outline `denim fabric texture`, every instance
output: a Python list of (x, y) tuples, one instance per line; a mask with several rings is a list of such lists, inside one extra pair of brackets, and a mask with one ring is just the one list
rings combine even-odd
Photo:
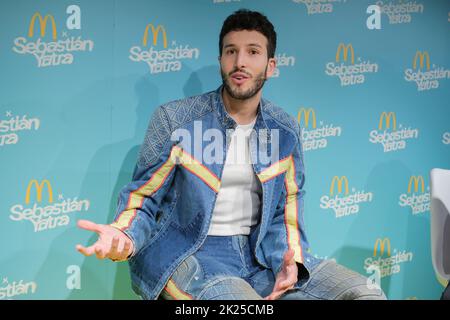
[[(181, 296), (174, 291), (183, 292), (182, 298), (201, 300), (261, 300), (272, 292), (275, 280), (273, 273), (269, 270), (259, 265), (253, 256), (249, 241), (249, 237), (244, 235), (236, 235), (234, 236), (208, 236), (200, 249), (184, 261), (176, 270), (171, 278), (177, 289), (165, 288), (161, 294), (159, 299), (172, 300), (177, 299)], [(382, 290), (370, 289), (367, 284), (367, 278), (338, 264), (333, 260), (315, 260), (315, 264), (311, 264), (311, 274), (309, 280), (300, 288), (288, 291), (279, 298), (282, 300), (385, 300), (386, 298)]]
[[(151, 118), (137, 161), (131, 182), (122, 188), (118, 198), (118, 204), (114, 222), (110, 225), (121, 230), (129, 236), (135, 247), (129, 262), (133, 290), (144, 299), (157, 299), (167, 285), (172, 285), (169, 279), (193, 257), (199, 257), (207, 278), (219, 272), (229, 272), (218, 266), (212, 267), (203, 251), (211, 240), (207, 236), (224, 166), (227, 150), (227, 132), (236, 128), (237, 124), (227, 112), (222, 102), (222, 86), (216, 90), (200, 95), (170, 102), (157, 108)], [(294, 259), (302, 270), (295, 288), (301, 288), (308, 282), (313, 269), (319, 261), (310, 254), (303, 218), (305, 171), (299, 124), (296, 119), (262, 97), (258, 107), (256, 121), (253, 128), (256, 134), (250, 137), (249, 146), (253, 169), (261, 183), (262, 191), (260, 221), (248, 239), (253, 262), (248, 264), (249, 270), (243, 269), (237, 272), (238, 266), (231, 264), (232, 273), (247, 276), (256, 270), (265, 269), (262, 278), (276, 275), (281, 268), (284, 254), (289, 249), (295, 250)], [(197, 138), (212, 129), (221, 134), (222, 150), (222, 161), (210, 163), (203, 161), (201, 152), (209, 147), (210, 139), (190, 141), (175, 135), (181, 130)], [(262, 150), (267, 153), (266, 160), (259, 156)], [(227, 247), (237, 247), (232, 240)]]

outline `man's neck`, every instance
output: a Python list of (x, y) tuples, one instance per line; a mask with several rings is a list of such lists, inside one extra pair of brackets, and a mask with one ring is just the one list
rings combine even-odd
[(259, 103), (260, 103), (262, 90), (252, 97), (248, 99), (243, 100), (235, 99), (229, 95), (224, 87), (222, 91), (222, 96), (225, 108), (228, 113), (239, 125), (243, 125), (251, 123), (256, 117)]

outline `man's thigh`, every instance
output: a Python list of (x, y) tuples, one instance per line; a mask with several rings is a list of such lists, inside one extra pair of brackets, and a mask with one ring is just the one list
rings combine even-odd
[(290, 291), (281, 297), (282, 300), (371, 300), (385, 300), (386, 297), (381, 289), (375, 289), (369, 288), (366, 277), (337, 263), (333, 260), (323, 260), (311, 273), (310, 278), (302, 288)]
[(170, 300), (194, 299), (197, 300), (257, 300), (261, 298), (250, 285), (250, 284), (230, 270), (224, 265), (220, 263), (214, 263), (214, 261), (201, 261), (193, 255), (184, 260), (176, 270), (161, 293), (160, 298)]

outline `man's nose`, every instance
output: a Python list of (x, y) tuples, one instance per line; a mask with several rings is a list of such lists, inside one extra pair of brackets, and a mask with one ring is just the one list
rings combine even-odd
[(239, 69), (245, 68), (246, 66), (247, 61), (246, 56), (244, 51), (240, 51), (238, 52), (240, 53), (236, 54), (235, 63), (235, 67)]

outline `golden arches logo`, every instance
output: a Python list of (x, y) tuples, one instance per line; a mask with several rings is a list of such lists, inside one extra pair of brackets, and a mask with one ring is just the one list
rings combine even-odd
[(411, 188), (414, 181), (414, 192), (418, 192), (419, 190), (419, 183), (421, 183), (421, 191), (423, 194), (424, 190), (424, 180), (422, 176), (420, 175), (418, 176), (411, 176), (408, 185), (408, 193), (411, 193)]
[(153, 39), (153, 45), (156, 46), (158, 42), (159, 33), (160, 31), (162, 32), (163, 40), (163, 44), (164, 48), (167, 48), (167, 35), (164, 26), (160, 25), (158, 25), (155, 29), (155, 27), (152, 23), (148, 23), (146, 27), (144, 32), (143, 41), (143, 46), (147, 46), (149, 30), (151, 30)]
[(48, 19), (50, 19), (52, 24), (52, 36), (53, 40), (56, 40), (57, 34), (56, 28), (56, 24), (53, 16), (49, 14), (45, 15), (44, 19), (41, 14), (37, 11), (32, 17), (30, 23), (28, 32), (28, 36), (31, 38), (34, 34), (34, 30), (36, 22), (36, 18), (40, 19), (39, 20), (40, 31), (41, 37), (45, 36)]
[(430, 68), (430, 57), (428, 52), (426, 51), (422, 52), (418, 50), (415, 55), (413, 62), (413, 69), (416, 69), (417, 67), (417, 61), (419, 58), (419, 63), (421, 70), (424, 66), (424, 61), (426, 58), (426, 66), (428, 71)]
[(336, 182), (337, 182), (338, 193), (341, 193), (342, 191), (342, 183), (345, 182), (345, 195), (347, 195), (349, 193), (348, 188), (348, 180), (346, 176), (343, 176), (339, 178), (338, 176), (334, 176), (331, 183), (330, 190), (330, 195), (333, 195)]
[(383, 256), (387, 248), (387, 256), (391, 256), (391, 246), (390, 239), (388, 238), (383, 238), (385, 239), (378, 238), (375, 242), (374, 246), (373, 255), (375, 258), (377, 255), (378, 248), (379, 250), (380, 256)]
[(47, 186), (49, 202), (53, 202), (53, 191), (50, 182), (47, 180), (43, 180), (39, 185), (38, 180), (34, 179), (29, 182), (26, 192), (25, 204), (26, 203), (27, 205), (30, 201), (30, 193), (33, 186), (36, 186), (36, 192), (37, 198), (36, 198), (38, 202), (42, 202), (42, 191), (45, 185)]
[(348, 53), (350, 50), (351, 56), (351, 63), (354, 64), (354, 50), (352, 44), (345, 45), (344, 43), (340, 43), (337, 49), (336, 54), (336, 62), (339, 62), (340, 60), (340, 52), (343, 51), (343, 61), (347, 61), (348, 59)]
[(316, 116), (315, 111), (311, 108), (307, 109), (305, 108), (301, 108), (298, 112), (297, 117), (299, 125), (301, 123), (302, 115), (303, 115), (304, 120), (305, 124), (305, 128), (309, 126), (309, 122), (310, 116), (312, 116), (313, 124), (312, 123), (313, 128), (316, 128)]
[(396, 114), (393, 112), (388, 112), (390, 113), (384, 112), (382, 112), (382, 113), (380, 116), (378, 129), (381, 130), (382, 130), (383, 126), (383, 119), (385, 119), (385, 127), (386, 129), (391, 128), (391, 119), (392, 121), (392, 129), (395, 130), (396, 130)]

